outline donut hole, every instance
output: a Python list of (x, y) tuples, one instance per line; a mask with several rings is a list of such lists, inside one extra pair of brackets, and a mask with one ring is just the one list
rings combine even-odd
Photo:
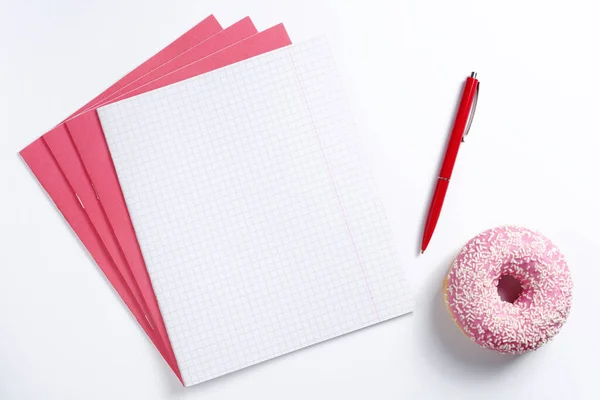
[(521, 282), (513, 276), (509, 275), (502, 275), (499, 279), (497, 288), (500, 298), (504, 301), (512, 304), (516, 301), (522, 292), (523, 288)]

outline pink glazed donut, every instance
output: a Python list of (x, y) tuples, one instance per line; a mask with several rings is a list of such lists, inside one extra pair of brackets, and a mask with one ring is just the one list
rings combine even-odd
[[(562, 253), (546, 237), (525, 228), (506, 226), (488, 230), (471, 239), (464, 247), (453, 262), (443, 288), (446, 305), (454, 321), (469, 338), (483, 347), (507, 354), (520, 354), (536, 349), (554, 337), (565, 322), (571, 307), (573, 285), (568, 267)], [(501, 278), (508, 275), (520, 282), (521, 290), (513, 303), (502, 300), (498, 292), (498, 284)]]

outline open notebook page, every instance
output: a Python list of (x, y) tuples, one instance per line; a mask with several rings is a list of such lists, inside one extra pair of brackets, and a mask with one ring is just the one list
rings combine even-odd
[(403, 270), (396, 257), (386, 217), (355, 135), (355, 127), (345, 101), (341, 83), (325, 38), (297, 44), (173, 85), (103, 107), (98, 112), (185, 385), (198, 383), (411, 311), (413, 303)]

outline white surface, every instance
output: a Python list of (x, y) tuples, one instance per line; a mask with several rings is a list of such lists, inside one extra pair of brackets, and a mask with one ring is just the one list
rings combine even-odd
[(319, 37), (275, 51), (161, 89), (100, 108), (98, 112), (135, 230), (185, 386), (190, 386), (410, 312), (415, 306), (373, 179), (357, 142), (356, 131), (327, 39)]
[[(600, 62), (597, 50), (599, 6), (593, 1), (347, 1), (340, 0), (270, 1), (116, 1), (4, 1), (0, 5), (0, 187), (2, 191), (0, 214), (0, 399), (228, 399), (232, 398), (291, 399), (319, 398), (436, 399), (585, 399), (597, 397), (596, 366), (600, 356), (596, 338), (600, 270), (597, 265), (600, 218), (598, 180)], [(406, 259), (419, 300), (416, 313), (187, 389), (182, 388), (107, 284), (15, 153), (27, 143), (212, 11), (225, 26), (250, 13), (260, 29), (284, 20), (295, 43), (326, 31), (331, 35), (371, 161), (399, 247)], [(454, 255), (468, 238), (490, 226), (512, 222), (541, 230), (563, 250), (571, 266), (576, 288), (571, 318), (553, 342), (535, 353), (513, 359), (480, 350), (459, 334), (443, 310), (439, 290), (442, 276)], [(461, 152), (437, 232), (426, 255), (416, 257), (422, 221), (462, 81), (473, 68), (480, 73), (482, 92), (472, 132)]]

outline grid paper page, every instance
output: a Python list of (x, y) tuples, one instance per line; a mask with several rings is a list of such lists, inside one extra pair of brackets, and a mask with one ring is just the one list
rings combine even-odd
[(318, 39), (291, 46), (136, 97), (101, 108), (99, 114), (116, 169), (186, 387), (411, 311), (414, 304), (391, 241), (391, 234), (369, 170), (356, 141), (355, 129), (326, 39)]

